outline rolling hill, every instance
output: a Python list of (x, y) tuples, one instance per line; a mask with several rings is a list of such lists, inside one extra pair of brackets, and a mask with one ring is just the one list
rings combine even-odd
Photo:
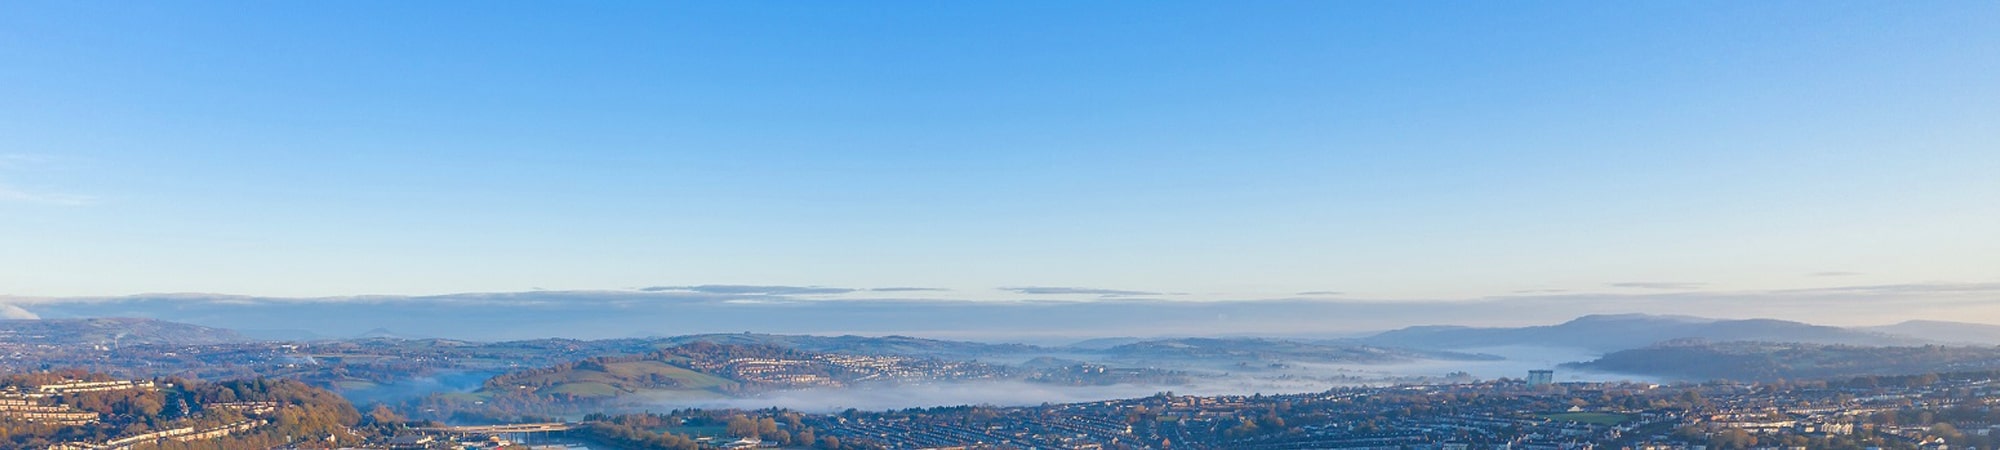
[(0, 320), (0, 341), (62, 345), (139, 345), (143, 344), (200, 345), (240, 342), (247, 339), (234, 331), (159, 320), (130, 318), (89, 318), (75, 319)]
[(752, 346), (765, 345), (814, 352), (839, 353), (881, 356), (885, 355), (918, 356), (948, 358), (974, 358), (985, 355), (1029, 353), (1046, 350), (1040, 347), (1022, 344), (997, 344), (929, 339), (895, 335), (878, 337), (849, 335), (833, 336), (762, 334), (757, 333), (732, 333), (728, 334), (702, 334), (664, 338), (659, 341), (666, 345), (682, 345), (700, 342), (725, 345)]
[(1794, 343), (1746, 342), (1715, 343), (1693, 340), (1686, 340), (1614, 352), (1592, 361), (1566, 364), (1565, 368), (1654, 376), (1672, 379), (1699, 381), (1719, 379), (1742, 381), (1771, 381), (1781, 379), (1828, 379), (1875, 375), (1900, 375), (1991, 370), (2000, 368), (2000, 348), (1939, 346), (1879, 347)]
[(2000, 345), (2000, 326), (1974, 323), (1919, 320), (1911, 320), (1892, 325), (1860, 328), (1862, 330), (1953, 344)]
[(1513, 328), (1483, 328), (1444, 326), (1413, 327), (1390, 331), (1360, 339), (1370, 344), (1432, 349), (1461, 349), (1512, 345), (1579, 348), (1607, 352), (1645, 347), (1655, 343), (1678, 339), (1702, 339), (1710, 341), (1751, 341), (1878, 346), (1914, 345), (1926, 343), (1920, 339), (1876, 332), (1771, 319), (1722, 320), (1691, 317), (1636, 314), (1583, 316), (1562, 324)]
[(1402, 362), (1423, 359), (1452, 360), (1488, 360), (1496, 357), (1451, 352), (1404, 349), (1336, 342), (1313, 342), (1252, 338), (1180, 338), (1143, 341), (1110, 347), (1095, 352), (1119, 360), (1192, 360), (1376, 364)]

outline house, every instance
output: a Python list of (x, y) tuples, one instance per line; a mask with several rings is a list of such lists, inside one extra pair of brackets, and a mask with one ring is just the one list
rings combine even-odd
[(426, 449), (435, 440), (432, 436), (422, 435), (406, 435), (392, 438), (388, 443), (390, 449)]

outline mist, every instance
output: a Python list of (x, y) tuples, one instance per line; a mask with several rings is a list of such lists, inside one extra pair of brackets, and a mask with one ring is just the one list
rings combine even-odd
[(1602, 357), (1601, 353), (1576, 348), (1535, 346), (1498, 346), (1458, 349), (1458, 351), (1499, 356), (1504, 359), (1476, 361), (1450, 360), (1423, 360), (1385, 364), (1331, 364), (1299, 363), (1293, 364), (1303, 373), (1338, 373), (1371, 374), (1386, 378), (1429, 377), (1443, 377), (1455, 372), (1462, 372), (1476, 379), (1485, 380), (1504, 378), (1521, 379), (1531, 370), (1556, 370), (1556, 381), (1596, 382), (1601, 381), (1626, 381), (1649, 382), (1658, 380), (1651, 377), (1627, 374), (1575, 370), (1558, 368), (1562, 363), (1588, 361)]
[[(1439, 381), (1452, 372), (1466, 372), (1476, 379), (1523, 378), (1529, 370), (1554, 369), (1562, 363), (1595, 359), (1599, 354), (1573, 348), (1510, 346), (1467, 350), (1507, 358), (1489, 361), (1456, 361), (1428, 360), (1389, 364), (1343, 364), (1287, 363), (1277, 369), (1233, 372), (1187, 367), (1192, 375), (1187, 383), (1086, 386), (1056, 385), (1013, 380), (917, 383), (836, 388), (818, 388), (773, 391), (739, 398), (724, 398), (668, 393), (646, 395), (635, 401), (643, 409), (661, 410), (687, 408), (720, 409), (758, 409), (775, 407), (808, 412), (836, 412), (852, 408), (866, 411), (966, 405), (1027, 406), (1049, 403), (1072, 403), (1143, 397), (1165, 392), (1181, 395), (1214, 395), (1291, 394), (1323, 391), (1339, 387), (1388, 385), (1416, 381)], [(1557, 370), (1558, 381), (1656, 381), (1647, 377), (1572, 370)]]

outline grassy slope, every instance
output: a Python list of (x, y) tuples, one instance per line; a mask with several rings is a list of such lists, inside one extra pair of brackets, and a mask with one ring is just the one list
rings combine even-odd
[[(605, 397), (645, 391), (676, 391), (697, 390), (712, 391), (723, 387), (737, 385), (736, 381), (690, 370), (657, 361), (617, 362), (607, 365), (604, 370), (576, 370), (547, 376), (536, 381), (549, 382), (551, 387), (544, 389), (542, 393), (565, 394), (592, 397)], [(655, 375), (675, 380), (679, 385), (670, 387), (655, 386), (646, 381)]]

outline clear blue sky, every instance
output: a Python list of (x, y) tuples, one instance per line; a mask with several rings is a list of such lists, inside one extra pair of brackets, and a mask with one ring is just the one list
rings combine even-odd
[(1868, 284), (2000, 281), (2000, 2), (1633, 2), (122, 2), (0, 2), (0, 295), (65, 296), (187, 291), (290, 296), (625, 288), (708, 283), (950, 288), (930, 296), (1006, 298), (996, 287), (1049, 286), (1144, 290), (1196, 299), (1284, 297), (1311, 290), (1360, 299), (1463, 298), (1538, 291), (1783, 289)]

